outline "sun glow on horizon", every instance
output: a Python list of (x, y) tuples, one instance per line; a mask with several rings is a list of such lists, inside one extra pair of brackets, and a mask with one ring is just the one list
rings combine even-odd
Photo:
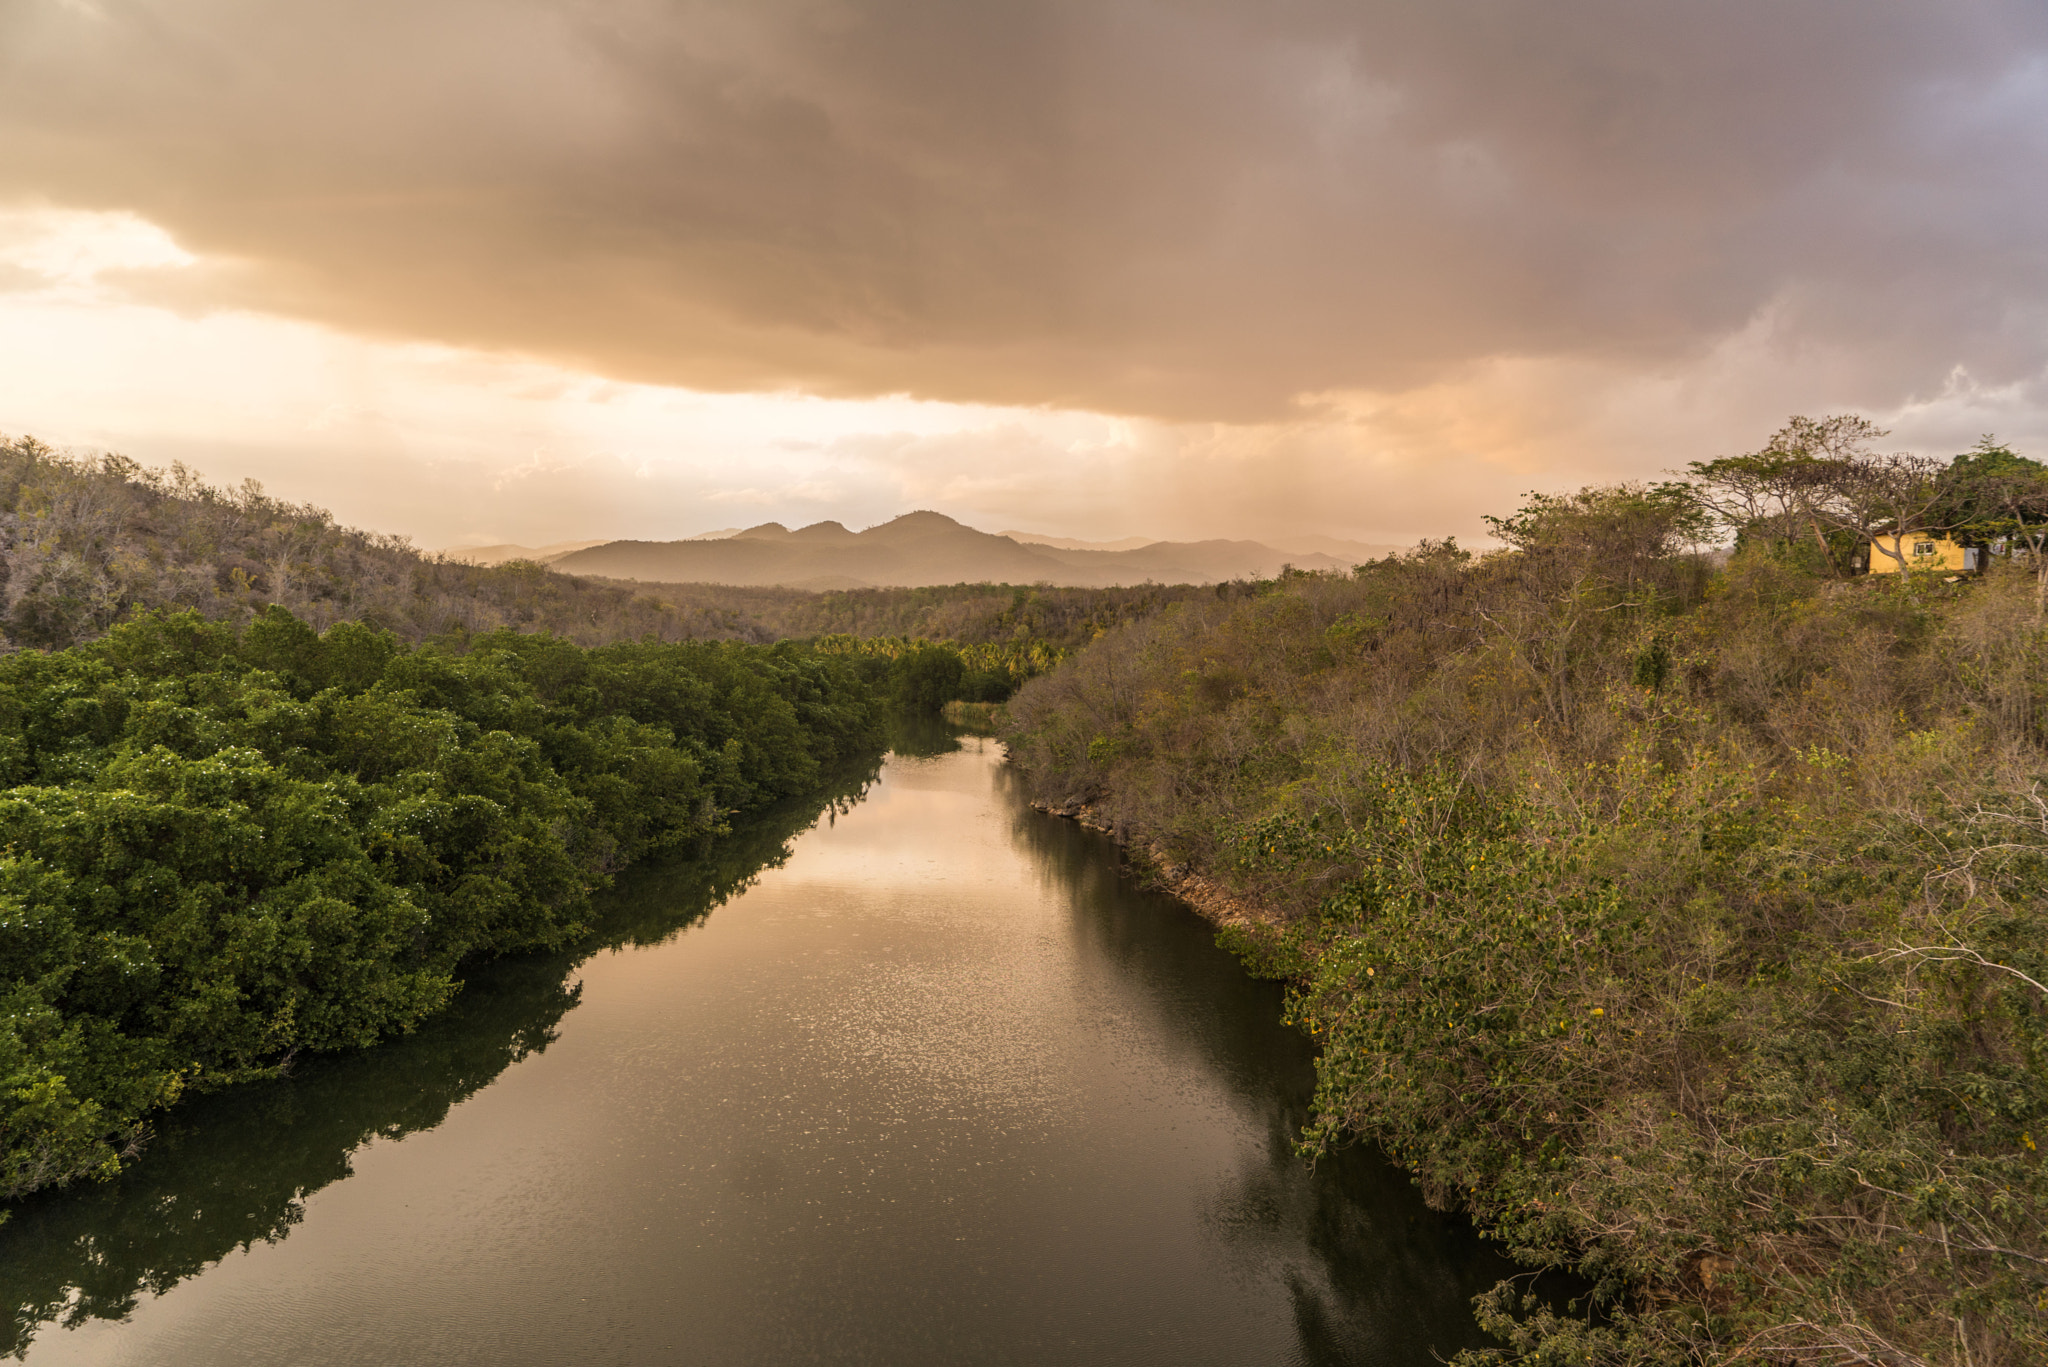
[[(1768, 316), (1724, 342), (1717, 356), (1679, 375), (1628, 374), (1596, 360), (1503, 358), (1401, 393), (1339, 392), (1304, 396), (1294, 422), (1186, 424), (1069, 409), (951, 402), (899, 394), (849, 399), (786, 391), (723, 393), (612, 379), (545, 360), (425, 341), (373, 338), (212, 299), (215, 281), (232, 280), (237, 263), (205, 259), (136, 213), (27, 206), (0, 212), (0, 430), (31, 433), (66, 448), (118, 450), (152, 465), (178, 459), (219, 483), (254, 476), (283, 497), (323, 504), (351, 524), (397, 532), (431, 548), (601, 538), (670, 539), (736, 523), (841, 521), (857, 528), (924, 506), (976, 526), (1109, 540), (1142, 528), (1170, 539), (1279, 537), (1298, 532), (1404, 544), (1424, 535), (1478, 536), (1480, 513), (1505, 509), (1527, 488), (1644, 476), (1703, 454), (1696, 439), (1745, 404), (1765, 432), (1834, 361), (1810, 354), (1790, 372), (1779, 361)], [(1963, 375), (1902, 414), (1922, 431), (2013, 429), (2027, 395), (1980, 388)]]

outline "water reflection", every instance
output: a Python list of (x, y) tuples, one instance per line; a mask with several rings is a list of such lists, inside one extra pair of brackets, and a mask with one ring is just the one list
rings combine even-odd
[(1399, 1173), (1359, 1151), (1307, 1168), (1291, 1151), (1314, 1081), (1307, 1041), (1279, 1025), (1279, 988), (1247, 977), (1184, 906), (1131, 885), (1106, 839), (1023, 806), (991, 743), (930, 725), (902, 733), (883, 775), (853, 774), (826, 802), (788, 811), (686, 862), (634, 871), (608, 899), (600, 936), (580, 955), (502, 963), (476, 975), (452, 1012), (410, 1040), (178, 1110), (147, 1157), (118, 1183), (29, 1203), (0, 1232), (0, 1277), (16, 1315), (11, 1347), (37, 1363), (770, 1363), (1425, 1363), (1476, 1341), (1467, 1300), (1505, 1270), (1463, 1225), (1427, 1211)]
[(890, 729), (890, 750), (896, 756), (914, 759), (931, 758), (956, 752), (962, 748), (960, 738), (968, 733), (966, 729), (948, 722), (935, 713), (903, 712), (892, 718)]
[[(1307, 1122), (1315, 1080), (1313, 1050), (1300, 1033), (1280, 1027), (1283, 988), (1248, 976), (1215, 943), (1207, 925), (1173, 898), (1137, 887), (1120, 869), (1115, 844), (1100, 833), (1033, 811), (1012, 791), (1012, 837), (1073, 909), (1073, 929), (1126, 977), (1129, 1001), (1148, 1007), (1149, 1026), (1198, 1056), (1264, 1121), (1264, 1140), (1205, 1201), (1203, 1221), (1246, 1268), (1284, 1279), (1292, 1299), (1301, 1362), (1317, 1364), (1377, 1362), (1409, 1358), (1421, 1336), (1441, 1355), (1486, 1342), (1473, 1323), (1469, 1297), (1519, 1269), (1463, 1222), (1430, 1210), (1402, 1172), (1367, 1148), (1349, 1148), (1324, 1157), (1312, 1169), (1295, 1153), (1294, 1140)], [(998, 781), (1014, 790), (1013, 776), (999, 772)]]
[(287, 1079), (191, 1100), (158, 1118), (147, 1152), (116, 1181), (43, 1194), (16, 1205), (0, 1231), (1, 1354), (23, 1358), (40, 1329), (128, 1316), (142, 1297), (166, 1292), (238, 1249), (283, 1240), (303, 1219), (309, 1196), (354, 1174), (353, 1158), (365, 1144), (434, 1129), (453, 1107), (491, 1083), (509, 1066), (548, 1048), (582, 991), (574, 970), (600, 950), (657, 945), (703, 919), (789, 857), (792, 839), (821, 819), (831, 821), (857, 803), (879, 770), (872, 764), (843, 773), (818, 793), (783, 806), (672, 863), (629, 870), (603, 900), (595, 936), (574, 953), (503, 960), (473, 968), (450, 1009), (411, 1035), (368, 1052), (306, 1061)]

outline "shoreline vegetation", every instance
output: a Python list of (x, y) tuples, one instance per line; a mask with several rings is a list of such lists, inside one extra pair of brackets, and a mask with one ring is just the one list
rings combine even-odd
[(0, 656), (0, 1199), (117, 1172), (147, 1138), (147, 1118), (184, 1095), (280, 1074), (298, 1056), (364, 1048), (413, 1029), (448, 1006), (469, 966), (504, 955), (562, 952), (589, 934), (590, 897), (638, 860), (727, 835), (734, 821), (804, 794), (835, 769), (881, 748), (884, 714), (877, 673), (855, 658), (793, 644), (628, 642), (586, 650), (554, 636), (503, 631), (410, 649), (391, 634), (344, 621), (321, 633), (275, 606), (239, 630), (189, 612), (140, 614), (89, 645)]
[(377, 1048), (303, 1059), (284, 1088), (254, 1082), (156, 1113), (145, 1163), (129, 1167), (120, 1183), (79, 1183), (17, 1202), (0, 1242), (0, 1357), (20, 1358), (47, 1327), (126, 1318), (145, 1296), (160, 1295), (240, 1248), (290, 1235), (314, 1193), (351, 1175), (351, 1156), (375, 1137), (389, 1139), (436, 1128), (454, 1106), (492, 1083), (507, 1067), (552, 1045), (563, 1017), (578, 1004), (577, 967), (607, 949), (658, 945), (710, 915), (790, 856), (793, 840), (825, 814), (849, 811), (879, 774), (874, 760), (864, 756), (824, 776), (821, 786), (735, 822), (731, 835), (693, 842), (682, 859), (650, 858), (623, 873), (594, 905), (590, 933), (560, 951), (507, 956), (465, 972), (464, 990), (416, 1031)]
[(412, 1031), (448, 1006), (471, 966), (497, 957), (565, 952), (586, 937), (590, 896), (640, 859), (703, 844), (883, 744), (889, 713), (935, 714), (948, 702), (991, 716), (1016, 687), (1110, 624), (1181, 590), (1058, 590), (988, 585), (815, 594), (706, 585), (660, 586), (667, 598), (518, 563), (484, 568), (420, 554), (400, 539), (339, 527), (323, 509), (274, 500), (253, 484), (216, 490), (181, 467), (155, 472), (119, 456), (68, 457), (26, 437), (0, 440), (0, 1115), (0, 1202), (120, 1171), (178, 1097), (281, 1074), (300, 1056), (360, 1049)]
[(950, 724), (990, 734), (997, 733), (1008, 716), (1002, 702), (956, 700), (946, 702), (941, 710), (941, 717)]
[[(1541, 496), (1493, 525), (1507, 549), (1479, 556), (1442, 541), (1338, 575), (1285, 575), (1251, 598), (1178, 604), (1109, 632), (1011, 699), (1005, 735), (1035, 805), (1103, 830), (1212, 919), (1252, 970), (1289, 983), (1289, 1017), (1320, 1044), (1319, 1091), (1304, 1153), (1370, 1141), (1408, 1169), (1433, 1205), (1465, 1210), (1527, 1268), (1577, 1271), (1594, 1289), (1567, 1312), (1510, 1280), (1479, 1301), (1479, 1320), (1507, 1346), (1475, 1357), (1570, 1365), (1749, 1362), (2022, 1367), (2048, 1349), (2048, 776), (2048, 629), (2042, 603), (2048, 472), (1989, 441), (1947, 465), (1872, 454), (1868, 423), (1796, 420), (1761, 453), (1693, 467), (1687, 481)], [(1859, 541), (1885, 525), (1910, 537), (1940, 530), (2001, 549), (1982, 576), (1859, 573)]]

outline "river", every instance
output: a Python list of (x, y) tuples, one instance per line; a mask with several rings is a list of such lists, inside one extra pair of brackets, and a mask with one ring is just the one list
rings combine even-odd
[(411, 1038), (178, 1108), (122, 1179), (26, 1202), (0, 1231), (0, 1273), (17, 1353), (45, 1365), (426, 1364), (1426, 1364), (1479, 1341), (1468, 1298), (1510, 1270), (1460, 1222), (1429, 1211), (1402, 1175), (1363, 1150), (1306, 1165), (1290, 1151), (1314, 1080), (1307, 1041), (1280, 1024), (1280, 988), (1247, 977), (1191, 910), (1129, 881), (1107, 839), (1026, 807), (994, 741), (941, 735), (899, 749), (832, 799), (743, 831), (704, 858), (633, 872), (608, 899), (604, 947), (586, 955), (494, 965), (475, 975), (449, 1015)]

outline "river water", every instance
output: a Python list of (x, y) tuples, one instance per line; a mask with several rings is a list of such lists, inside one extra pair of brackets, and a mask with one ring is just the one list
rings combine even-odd
[(449, 1016), (405, 1041), (179, 1108), (118, 1182), (28, 1201), (0, 1231), (0, 1286), (14, 1315), (11, 1346), (32, 1364), (889, 1364), (1425, 1364), (1477, 1342), (1468, 1299), (1509, 1270), (1460, 1223), (1428, 1211), (1401, 1175), (1361, 1150), (1307, 1166), (1290, 1151), (1314, 1080), (1307, 1042), (1280, 1024), (1280, 989), (1248, 978), (1186, 907), (1130, 883), (1106, 839), (1025, 807), (993, 740), (938, 737), (900, 749), (833, 799), (756, 826), (700, 860), (636, 872), (609, 900), (604, 945), (584, 956), (502, 963), (476, 975)]

